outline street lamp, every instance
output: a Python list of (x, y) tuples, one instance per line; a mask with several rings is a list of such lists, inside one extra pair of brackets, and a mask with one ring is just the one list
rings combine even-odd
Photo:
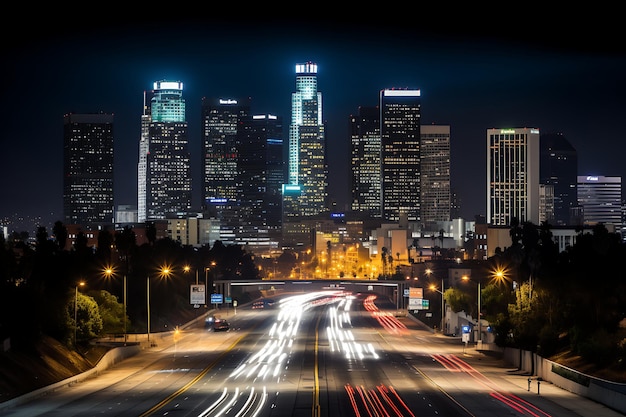
[[(445, 302), (444, 291), (445, 293), (444, 281), (442, 277), (441, 282), (441, 290), (438, 290), (434, 284), (430, 284), (430, 289), (437, 292), (441, 294), (442, 297), (441, 302), (441, 328), (442, 334), (444, 334), (445, 318)], [(429, 278), (432, 273), (432, 269), (426, 269), (425, 273), (429, 276)]]
[[(198, 270), (196, 267), (195, 274), (195, 284), (198, 285)], [(187, 266), (184, 266), (184, 272), (187, 273), (191, 270), (191, 267), (189, 265), (185, 265)]]
[(441, 290), (437, 289), (437, 287), (433, 284), (431, 284), (429, 288), (433, 291), (435, 291), (441, 294), (441, 330), (443, 335), (444, 333), (444, 327), (445, 323), (444, 318), (445, 311), (444, 284), (443, 280), (442, 278), (441, 289)]
[[(127, 343), (127, 281), (126, 274), (124, 274), (123, 279), (123, 318), (124, 340), (124, 345), (128, 344)], [(111, 277), (114, 273), (114, 269), (111, 267), (107, 267), (104, 272), (107, 277)]]
[(213, 293), (211, 292), (213, 291), (209, 292), (208, 281), (208, 274), (212, 266), (213, 267), (215, 267), (216, 264), (215, 261), (212, 261), (211, 263), (211, 267), (206, 267), (205, 268), (205, 295), (206, 293), (205, 308), (209, 303), (208, 297)]
[(478, 339), (477, 341), (480, 345), (482, 342), (482, 331), (481, 310), (481, 285), (480, 280), (475, 281), (470, 279), (467, 275), (466, 275), (462, 277), (462, 280), (476, 282), (478, 286), (478, 296), (477, 294), (478, 300)]
[[(150, 310), (150, 277), (148, 274), (147, 281), (147, 339), (149, 343), (150, 337), (150, 315), (151, 317)], [(166, 266), (161, 268), (160, 272), (160, 276), (163, 277), (167, 277), (171, 273), (171, 269)]]
[(74, 320), (74, 346), (76, 346), (77, 338), (77, 308), (78, 288), (80, 286), (84, 286), (85, 282), (81, 281), (76, 285), (75, 290), (75, 299)]

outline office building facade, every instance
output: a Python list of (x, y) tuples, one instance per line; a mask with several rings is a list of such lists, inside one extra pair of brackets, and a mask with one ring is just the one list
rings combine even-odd
[(65, 224), (79, 225), (87, 230), (99, 230), (114, 223), (114, 134), (113, 130), (114, 122), (113, 114), (100, 113), (88, 114), (71, 114), (64, 115), (64, 156), (63, 197), (64, 219)]
[(202, 204), (205, 209), (210, 208), (215, 211), (219, 212), (227, 209), (237, 199), (237, 179), (239, 163), (237, 144), (237, 137), (240, 121), (250, 114), (250, 99), (222, 98), (202, 98), (202, 133), (203, 183)]
[(587, 176), (577, 176), (577, 196), (578, 204), (582, 209), (582, 214), (584, 221), (584, 225), (595, 225), (601, 223), (605, 225), (609, 228), (621, 233), (622, 223), (622, 200), (621, 177), (611, 176), (585, 175)]
[(402, 218), (410, 222), (421, 222), (421, 189), (420, 142), (421, 107), (420, 90), (403, 90), (387, 89), (380, 92), (381, 173), (381, 214), (383, 219), (387, 221), (398, 221)]
[(183, 96), (183, 83), (179, 81), (164, 81), (155, 81), (153, 91), (144, 93), (144, 113), (142, 117), (142, 123), (138, 169), (138, 218), (140, 222), (171, 217), (185, 216), (191, 208), (191, 177), (190, 156), (188, 147), (188, 125), (186, 120), (185, 103)]
[(380, 153), (381, 148), (380, 123), (380, 109), (376, 107), (359, 107), (357, 115), (350, 116), (351, 152), (352, 179), (351, 184), (351, 210), (372, 217), (381, 217), (381, 176)]
[(552, 186), (554, 199), (553, 205), (554, 211), (552, 218), (546, 215), (545, 220), (549, 223), (556, 226), (572, 225), (572, 210), (576, 207), (577, 202), (578, 161), (577, 152), (563, 134), (559, 133), (542, 133), (540, 136), (540, 183), (546, 185)]
[(318, 68), (315, 63), (308, 62), (303, 64), (297, 64), (295, 68), (296, 74), (296, 91), (292, 93), (291, 122), (289, 128), (288, 163), (288, 184), (300, 186), (301, 192), (298, 204), (301, 217), (315, 216), (327, 210), (327, 172), (325, 129), (322, 116), (322, 93), (318, 91), (317, 74)]
[(430, 225), (451, 220), (450, 157), (450, 126), (445, 125), (421, 124), (420, 129), (421, 147), (420, 158), (421, 180), (421, 221), (427, 231)]
[(517, 219), (520, 223), (528, 221), (539, 225), (539, 190), (540, 134), (538, 129), (532, 128), (515, 128), (511, 129), (487, 129), (487, 223), (492, 226), (510, 226), (513, 218)]
[(283, 127), (281, 118), (268, 113), (267, 115), (252, 115), (241, 119), (237, 137), (239, 166), (237, 172), (237, 209), (238, 225), (236, 235), (237, 243), (256, 250), (275, 249), (280, 245), (282, 220), (281, 213), (282, 186), (285, 182), (285, 173), (283, 161)]

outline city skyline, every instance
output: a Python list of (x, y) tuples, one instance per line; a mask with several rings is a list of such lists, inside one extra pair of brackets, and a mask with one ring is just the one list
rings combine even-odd
[(143, 93), (158, 79), (180, 80), (185, 86), (192, 170), (193, 208), (199, 208), (202, 185), (200, 119), (202, 98), (251, 97), (251, 113), (277, 115), (290, 124), (290, 96), (295, 90), (293, 68), (298, 62), (317, 62), (319, 89), (323, 96), (329, 154), (330, 198), (345, 208), (350, 200), (350, 153), (349, 116), (358, 113), (359, 106), (376, 106), (380, 91), (386, 88), (406, 88), (422, 90), (422, 124), (450, 125), (451, 169), (452, 190), (461, 197), (461, 215), (471, 221), (475, 214), (486, 214), (486, 131), (490, 128), (538, 128), (541, 133), (561, 132), (579, 153), (579, 175), (626, 176), (625, 164), (621, 163), (624, 138), (620, 123), (626, 110), (624, 102), (626, 57), (622, 51), (587, 49), (554, 43), (467, 34), (399, 30), (395, 32), (334, 24), (315, 36), (303, 35), (285, 38), (291, 24), (252, 38), (259, 26), (216, 25), (199, 28), (197, 22), (183, 22), (159, 43), (144, 41), (158, 31), (153, 27), (107, 26), (61, 33), (43, 39), (23, 41), (4, 48), (9, 60), (8, 86), (3, 90), (3, 114), (7, 115), (2, 141), (3, 155), (0, 187), (4, 195), (0, 208), (0, 218), (17, 214), (62, 220), (62, 160), (63, 116), (68, 113), (109, 112), (115, 114), (115, 205), (137, 204), (137, 166)]

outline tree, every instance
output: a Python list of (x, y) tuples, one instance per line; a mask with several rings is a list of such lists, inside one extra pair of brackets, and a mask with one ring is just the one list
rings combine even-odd
[[(111, 333), (122, 333), (124, 330), (124, 305), (118, 301), (117, 297), (114, 296), (105, 290), (88, 292), (97, 304), (102, 321), (102, 333), (106, 334)], [(130, 320), (127, 316), (126, 321), (128, 327), (130, 324)]]
[[(86, 341), (98, 337), (102, 332), (103, 324), (98, 305), (93, 298), (80, 292), (74, 295), (71, 300), (67, 305), (67, 320), (68, 324), (67, 328), (72, 332), (75, 330), (77, 342)], [(74, 321), (75, 315), (77, 319)], [(69, 339), (73, 338), (73, 334)]]
[(386, 247), (382, 247), (381, 252), (382, 270), (382, 274), (385, 279), (386, 279), (387, 275), (387, 262), (389, 257), (388, 254), (388, 248)]
[(60, 220), (54, 223), (53, 229), (53, 233), (58, 246), (60, 250), (64, 250), (67, 243), (68, 233), (66, 228)]

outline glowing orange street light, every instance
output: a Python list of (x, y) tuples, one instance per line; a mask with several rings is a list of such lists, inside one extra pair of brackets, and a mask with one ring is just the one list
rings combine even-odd
[[(150, 277), (148, 274), (147, 281), (147, 339), (149, 342), (150, 338), (150, 302)], [(162, 277), (167, 277), (171, 274), (171, 270), (169, 266), (165, 266), (161, 268), (159, 276)]]

